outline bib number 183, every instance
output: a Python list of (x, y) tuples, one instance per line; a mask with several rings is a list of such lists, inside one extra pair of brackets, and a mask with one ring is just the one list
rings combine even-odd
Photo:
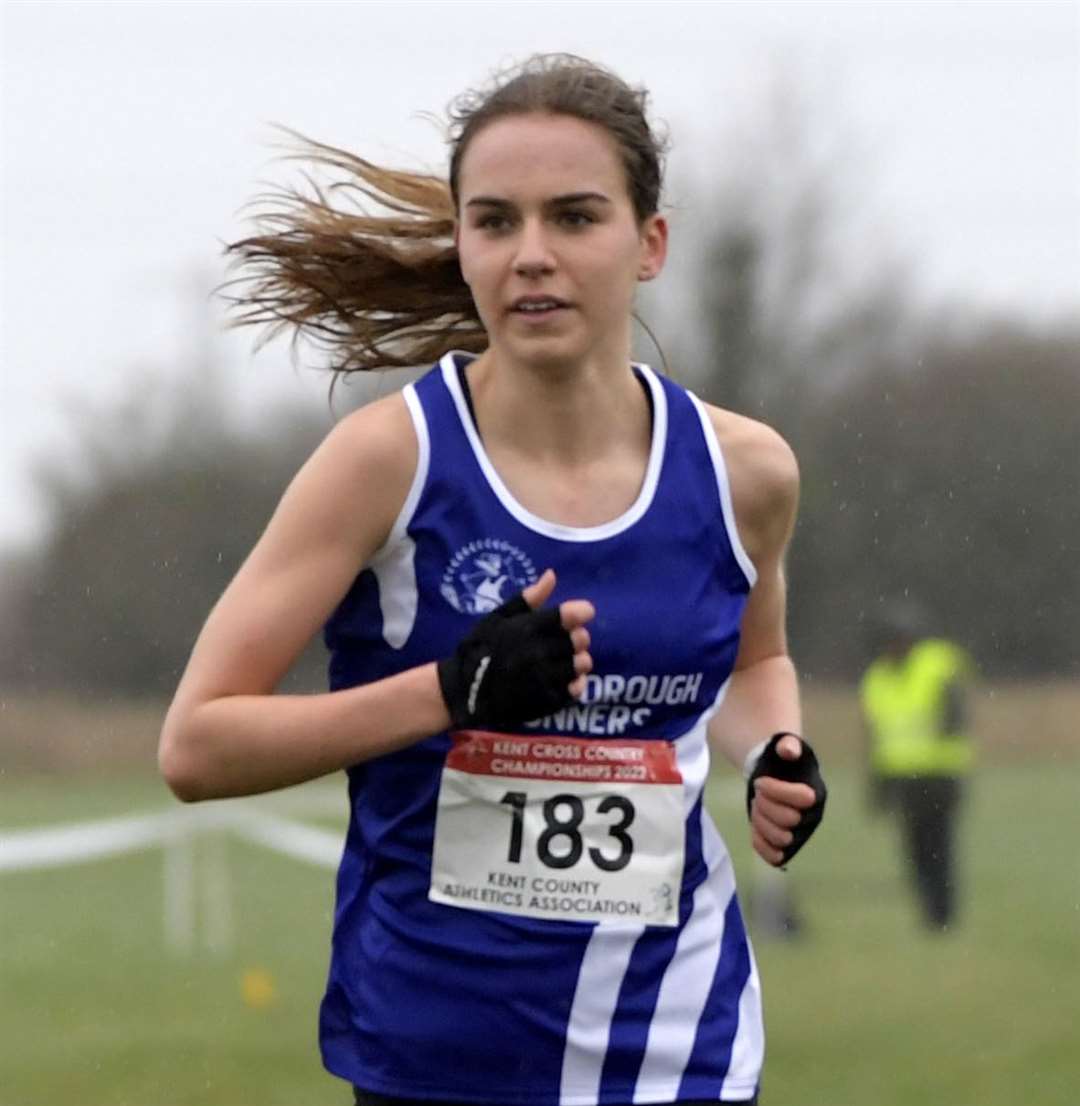
[[(544, 800), (541, 807), (544, 825), (535, 842), (536, 854), (542, 865), (552, 869), (566, 869), (574, 867), (582, 858), (585, 848), (581, 827), (586, 814), (584, 802), (575, 794), (558, 794)], [(604, 841), (603, 848), (591, 845), (586, 852), (590, 860), (599, 870), (617, 873), (630, 863), (634, 850), (634, 840), (627, 831), (634, 821), (636, 812), (631, 800), (621, 795), (609, 794), (602, 798), (596, 808), (598, 814), (605, 815), (614, 812), (615, 820), (606, 826), (610, 842)], [(506, 861), (515, 864), (520, 863), (525, 845), (525, 813), (528, 797), (525, 791), (507, 791), (499, 801), (510, 808), (512, 815)]]

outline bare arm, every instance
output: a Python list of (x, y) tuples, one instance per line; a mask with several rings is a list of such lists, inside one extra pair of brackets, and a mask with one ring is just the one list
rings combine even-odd
[[(777, 434), (759, 423), (710, 408), (714, 426), (725, 454), (740, 537), (758, 573), (747, 603), (740, 630), (740, 648), (724, 702), (709, 726), (710, 739), (740, 771), (748, 754), (761, 742), (778, 732), (801, 733), (801, 714), (796, 670), (787, 650), (784, 557), (793, 531), (798, 501), (798, 468), (790, 449)], [(751, 818), (751, 836), (754, 849), (771, 865), (781, 861), (780, 849), (791, 840), (790, 828), (798, 823), (802, 811), (814, 803), (814, 793), (808, 786), (765, 777), (758, 780)], [(786, 737), (778, 750), (785, 759), (795, 760), (801, 755), (801, 741)]]
[(402, 746), (443, 729), (448, 722), (433, 663), (367, 686), (318, 695), (274, 695), (276, 685), (346, 592), (356, 574), (386, 538), (407, 493), (416, 465), (416, 439), (404, 400), (398, 394), (351, 415), (336, 427), (294, 479), (260, 540), (211, 613), (199, 637), (163, 725), (158, 759), (165, 779), (181, 799), (192, 800), (255, 793), (311, 779)]
[[(448, 728), (450, 720), (434, 662), (364, 685), (320, 695), (275, 695), (276, 685), (343, 597), (355, 577), (388, 537), (415, 475), (417, 450), (415, 435), (404, 399), (398, 394), (349, 416), (331, 433), (290, 485), (267, 529), (211, 613), (199, 637), (164, 723), (159, 748), (159, 768), (175, 794), (187, 801), (258, 793), (299, 783), (396, 750)], [(569, 599), (560, 604), (562, 626), (569, 631), (575, 654), (570, 694), (580, 694), (591, 662), (586, 624), (594, 615), (591, 603)], [(547, 602), (556, 584), (550, 570), (523, 593), (533, 608)]]

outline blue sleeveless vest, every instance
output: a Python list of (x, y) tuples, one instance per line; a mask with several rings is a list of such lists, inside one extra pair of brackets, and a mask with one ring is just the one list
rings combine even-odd
[(705, 727), (719, 706), (737, 654), (740, 620), (755, 571), (737, 537), (724, 461), (707, 415), (695, 396), (644, 366), (634, 366), (653, 403), (653, 437), (645, 478), (637, 499), (623, 515), (601, 526), (577, 528), (554, 524), (530, 513), (513, 498), (484, 454), (458, 374), (463, 354), (452, 354), (404, 392), (420, 447), (415, 478), (388, 540), (356, 580), (326, 626), (332, 690), (370, 682), (449, 654), (474, 622), (553, 566), (559, 579), (553, 603), (577, 596), (592, 600), (598, 612), (590, 627), (594, 667), (581, 703), (521, 727), (520, 733), (606, 740), (664, 739), (672, 743), (682, 782), (685, 851), (675, 925), (658, 926), (623, 918), (591, 923), (516, 916), (493, 909), (464, 909), (429, 898), (438, 793), (452, 737), (446, 732), (349, 770), (350, 823), (338, 877), (331, 967), (319, 1025), (323, 1058), (328, 1070), (364, 1089), (385, 1095), (456, 1102), (553, 1106), (750, 1098), (756, 1091), (764, 1049), (758, 976), (738, 905), (729, 855), (701, 802), (709, 765)]

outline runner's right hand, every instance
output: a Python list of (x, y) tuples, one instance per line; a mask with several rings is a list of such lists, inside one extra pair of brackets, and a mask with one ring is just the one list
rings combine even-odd
[(451, 655), (438, 663), (439, 685), (455, 727), (483, 726), (492, 727), (518, 725), (567, 706), (583, 693), (586, 675), (591, 671), (590, 636), (584, 625), (596, 615), (592, 604), (585, 600), (567, 600), (554, 609), (541, 606), (552, 594), (556, 581), (555, 573), (548, 568), (539, 580), (477, 622)]

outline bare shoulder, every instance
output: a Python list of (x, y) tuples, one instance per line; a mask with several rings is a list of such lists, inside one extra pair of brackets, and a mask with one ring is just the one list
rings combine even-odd
[(411, 416), (403, 392), (396, 392), (361, 407), (339, 420), (327, 436), (321, 448), (329, 451), (351, 466), (365, 467), (374, 464), (387, 467), (387, 476), (395, 470), (414, 470), (417, 459), (418, 445)]
[(403, 395), (399, 392), (366, 405), (339, 420), (295, 477), (282, 501), (279, 514), (298, 535), (302, 527), (308, 540), (322, 540), (349, 545), (363, 558), (374, 552), (385, 540), (407, 496), (417, 467), (419, 448), (411, 415)]
[(784, 438), (773, 428), (757, 420), (711, 405), (705, 405), (724, 457), (730, 483), (737, 527), (749, 555), (757, 563), (771, 554), (780, 555), (793, 529), (799, 494), (799, 467), (794, 453)]

